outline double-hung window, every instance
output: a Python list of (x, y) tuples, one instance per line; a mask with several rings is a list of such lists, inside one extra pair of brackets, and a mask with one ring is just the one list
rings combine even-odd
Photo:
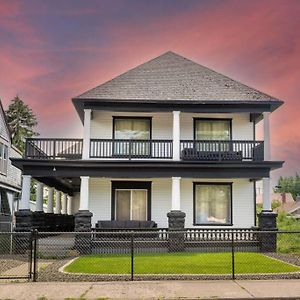
[(151, 138), (151, 118), (147, 118), (125, 117), (115, 117), (114, 120), (113, 133), (114, 143), (114, 147), (113, 152), (114, 156), (122, 156), (145, 157), (150, 156), (151, 152), (151, 146), (150, 142)]
[(232, 202), (232, 183), (194, 183), (194, 221), (195, 225), (232, 225)]

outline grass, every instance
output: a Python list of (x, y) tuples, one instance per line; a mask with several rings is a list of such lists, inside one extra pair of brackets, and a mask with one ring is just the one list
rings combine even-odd
[[(281, 233), (283, 234), (278, 234), (277, 238), (277, 253), (284, 253), (295, 254), (300, 256), (300, 234), (295, 234)], [(277, 219), (277, 226), (279, 231), (300, 231), (300, 220), (287, 215), (285, 212), (279, 212)], [(280, 202), (276, 201), (272, 201), (272, 210), (280, 206)], [(262, 209), (262, 204), (257, 204), (257, 212), (259, 213)]]
[[(137, 274), (231, 274), (231, 253), (152, 253), (150, 254), (137, 254), (134, 258), (134, 273)], [(91, 255), (78, 258), (64, 268), (64, 271), (72, 273), (101, 274), (130, 274), (131, 259), (129, 255)], [(235, 271), (240, 274), (255, 273), (283, 273), (300, 271), (300, 267), (294, 266), (271, 258), (259, 253), (235, 253)]]

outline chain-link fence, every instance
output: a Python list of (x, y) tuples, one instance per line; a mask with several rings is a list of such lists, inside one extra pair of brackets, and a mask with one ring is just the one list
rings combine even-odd
[(246, 278), (300, 278), (300, 232), (227, 230), (218, 229), (212, 230), (193, 230), (175, 231), (158, 229), (149, 231), (105, 231), (83, 232), (42, 232), (0, 234), (1, 244), (0, 251), (0, 278), (8, 278), (8, 274), (25, 278), (42, 281), (90, 281), (113, 280), (145, 280), (168, 279), (223, 279)]
[(20, 233), (16, 232), (0, 232), (0, 279), (28, 279), (32, 278), (33, 274), (33, 264), (32, 262), (34, 258), (34, 243), (33, 232), (24, 232)]

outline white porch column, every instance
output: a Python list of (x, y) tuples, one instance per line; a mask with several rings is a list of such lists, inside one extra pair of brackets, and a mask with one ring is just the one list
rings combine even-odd
[(62, 198), (62, 214), (67, 214), (67, 194), (63, 193)]
[(264, 124), (263, 128), (264, 134), (264, 159), (265, 161), (269, 161), (271, 159), (270, 142), (270, 122), (269, 118), (270, 114), (269, 112), (264, 112), (263, 115)]
[(43, 183), (39, 182), (37, 182), (36, 197), (36, 211), (41, 211), (39, 212), (43, 211), (43, 193), (44, 187)]
[(50, 187), (48, 189), (48, 196), (47, 209), (47, 213), (52, 213), (54, 212), (53, 209), (54, 192), (54, 188)]
[(80, 201), (79, 210), (89, 210), (89, 177), (87, 176), (83, 176), (79, 177), (81, 178), (80, 197)]
[(91, 118), (91, 109), (84, 109), (84, 127), (83, 144), (83, 148), (82, 159), (89, 159), (90, 155), (90, 136)]
[(180, 191), (180, 185), (181, 177), (172, 177), (172, 207), (171, 209), (172, 211), (177, 210), (179, 211), (181, 209), (180, 204), (181, 200)]
[(272, 211), (271, 202), (271, 195), (270, 182), (270, 178), (263, 178), (263, 211)]
[(173, 160), (178, 161), (180, 160), (180, 111), (173, 111)]
[(61, 214), (61, 193), (60, 191), (56, 191), (55, 200), (56, 200), (55, 203), (55, 214)]
[(30, 197), (31, 179), (31, 175), (22, 175), (23, 180), (22, 183), (22, 192), (21, 196), (20, 209), (24, 209), (29, 210), (30, 208)]
[(73, 208), (72, 207), (72, 197), (70, 196), (68, 196), (67, 203), (67, 213), (68, 215), (72, 215)]

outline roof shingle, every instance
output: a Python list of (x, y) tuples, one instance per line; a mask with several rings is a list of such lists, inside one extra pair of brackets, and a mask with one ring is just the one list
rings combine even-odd
[(167, 52), (158, 57), (136, 67), (82, 94), (75, 98), (80, 99), (111, 100), (122, 101), (126, 100), (157, 101), (175, 100), (192, 101), (266, 101), (279, 100), (273, 97), (227, 77), (210, 69), (172, 52)]

